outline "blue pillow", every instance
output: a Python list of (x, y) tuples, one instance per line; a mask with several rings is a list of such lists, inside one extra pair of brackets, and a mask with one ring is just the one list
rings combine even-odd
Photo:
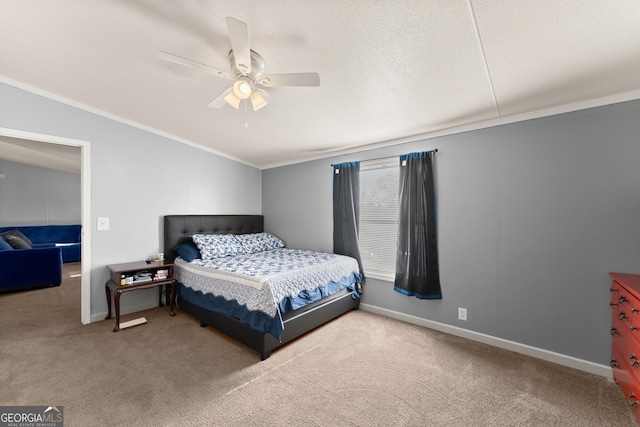
[(1, 237), (0, 238), (0, 251), (14, 250), (12, 249), (14, 248)]
[(184, 243), (176, 245), (173, 249), (181, 258), (188, 262), (190, 262), (201, 257), (199, 250), (193, 241), (189, 241)]

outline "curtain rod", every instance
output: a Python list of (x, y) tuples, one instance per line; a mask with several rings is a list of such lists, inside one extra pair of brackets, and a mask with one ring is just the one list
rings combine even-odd
[[(385, 159), (394, 157), (392, 156), (384, 156), (386, 157), (382, 157), (376, 158), (363, 160), (360, 162), (372, 161)], [(438, 151), (437, 147), (436, 149), (431, 150), (427, 150), (426, 152), (437, 153)], [(333, 167), (337, 164), (332, 164), (329, 166)]]

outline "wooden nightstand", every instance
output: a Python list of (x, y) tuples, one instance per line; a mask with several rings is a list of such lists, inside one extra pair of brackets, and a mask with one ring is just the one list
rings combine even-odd
[(170, 297), (170, 312), (171, 316), (175, 316), (174, 307), (175, 302), (176, 282), (173, 278), (173, 263), (167, 261), (151, 262), (142, 261), (137, 262), (109, 265), (107, 267), (110, 271), (110, 278), (105, 285), (108, 308), (108, 313), (105, 320), (111, 319), (111, 303), (113, 295), (115, 302), (115, 307), (116, 323), (113, 331), (116, 332), (120, 330), (120, 296), (122, 293), (139, 289), (147, 289), (159, 286), (170, 285), (171, 290)]

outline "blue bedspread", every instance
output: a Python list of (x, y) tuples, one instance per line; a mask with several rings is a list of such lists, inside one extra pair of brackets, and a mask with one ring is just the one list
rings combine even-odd
[(302, 250), (282, 248), (250, 254), (244, 254), (205, 261), (198, 259), (188, 263), (180, 258), (175, 261), (174, 276), (182, 286), (179, 287), (179, 295), (191, 302), (208, 309), (230, 315), (261, 331), (268, 333), (279, 339), (284, 329), (282, 313), (297, 309), (346, 288), (352, 291), (353, 298), (359, 298), (354, 285), (362, 281), (356, 260), (347, 256)]

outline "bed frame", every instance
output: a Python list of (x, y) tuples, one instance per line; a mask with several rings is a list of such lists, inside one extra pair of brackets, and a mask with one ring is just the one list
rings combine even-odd
[[(255, 350), (261, 355), (261, 360), (267, 359), (273, 350), (285, 344), (327, 322), (351, 310), (358, 309), (360, 300), (352, 298), (351, 291), (344, 289), (342, 291), (297, 310), (283, 314), (283, 320), (285, 327), (280, 342), (270, 334), (255, 330), (248, 325), (230, 316), (208, 310), (176, 296), (177, 307), (198, 319), (203, 327), (208, 325)], [(178, 256), (172, 248), (178, 244), (189, 240), (192, 234), (201, 233), (226, 234), (226, 233), (241, 234), (263, 232), (264, 218), (260, 215), (169, 215), (164, 217), (164, 253), (167, 260), (172, 261)]]

